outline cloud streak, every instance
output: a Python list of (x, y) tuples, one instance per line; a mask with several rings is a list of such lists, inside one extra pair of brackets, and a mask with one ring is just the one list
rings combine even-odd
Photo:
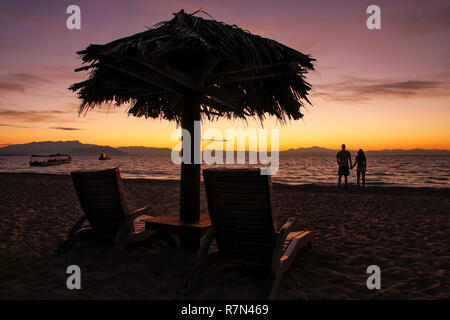
[(61, 115), (65, 114), (74, 113), (70, 111), (56, 110), (44, 110), (40, 111), (32, 110), (19, 110), (5, 109), (0, 111), (0, 117), (8, 118), (15, 121), (20, 122), (25, 122), (29, 123), (50, 121), (57, 119), (59, 123), (61, 120)]
[(33, 86), (37, 84), (48, 84), (53, 82), (45, 78), (28, 73), (11, 73), (13, 74), (2, 75), (0, 82), (0, 92), (25, 92), (28, 87)]
[(49, 129), (61, 130), (66, 131), (72, 131), (85, 130), (83, 129), (77, 128), (67, 127), (50, 127)]
[[(73, 131), (86, 130), (84, 129), (72, 127), (48, 127), (44, 129), (49, 129), (67, 131)], [(8, 124), (0, 123), (0, 127), (4, 127), (21, 128), (37, 128), (35, 127), (26, 126), (20, 125)]]
[(7, 127), (22, 128), (30, 128), (30, 127), (18, 125), (6, 124), (0, 124), (0, 127)]
[(441, 97), (449, 94), (449, 86), (448, 82), (444, 81), (414, 80), (405, 80), (401, 81), (389, 79), (380, 80), (366, 79), (350, 77), (346, 77), (341, 81), (332, 83), (317, 85), (315, 95), (331, 101), (346, 102), (352, 103), (373, 100), (377, 98), (395, 97), (397, 98), (420, 97)]

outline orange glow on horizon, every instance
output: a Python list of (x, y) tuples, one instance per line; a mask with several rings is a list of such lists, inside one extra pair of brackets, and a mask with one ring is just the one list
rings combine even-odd
[[(303, 120), (292, 121), (282, 125), (275, 119), (269, 118), (263, 121), (263, 127), (258, 120), (250, 119), (247, 123), (241, 120), (231, 120), (221, 119), (215, 122), (202, 121), (203, 136), (208, 129), (218, 129), (225, 137), (227, 129), (247, 129), (252, 128), (257, 131), (262, 128), (269, 130), (279, 129), (279, 151), (295, 148), (316, 146), (337, 150), (343, 142), (350, 149), (378, 150), (389, 149), (450, 149), (450, 128), (447, 123), (450, 118), (450, 110), (441, 98), (428, 99), (424, 101), (407, 99), (387, 100), (362, 104), (356, 106), (333, 103), (317, 98), (312, 100), (315, 105), (307, 109)], [(57, 141), (78, 140), (83, 143), (89, 144), (108, 145), (113, 147), (130, 146), (140, 146), (164, 148), (173, 148), (178, 142), (171, 140), (172, 132), (177, 129), (176, 124), (165, 120), (136, 118), (125, 115), (126, 107), (121, 107), (110, 113), (91, 111), (84, 117), (79, 117), (76, 111), (76, 104), (73, 105), (66, 114), (61, 115), (44, 114), (49, 118), (42, 121), (33, 118), (19, 119), (15, 117), (5, 118), (0, 121), (0, 145), (29, 143), (35, 141)], [(421, 108), (424, 103), (434, 107), (425, 113)], [(59, 119), (52, 119), (53, 115)]]

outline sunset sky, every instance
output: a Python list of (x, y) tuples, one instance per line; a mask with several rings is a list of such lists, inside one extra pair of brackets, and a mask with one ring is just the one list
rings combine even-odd
[[(89, 112), (86, 116), (78, 116), (77, 109), (79, 103), (76, 94), (66, 90), (72, 83), (84, 80), (88, 74), (72, 72), (82, 64), (75, 52), (92, 43), (101, 44), (142, 31), (159, 21), (172, 19), (172, 14), (183, 8), (189, 13), (202, 8), (216, 19), (231, 24), (235, 24), (256, 34), (273, 39), (316, 58), (316, 71), (306, 76), (314, 88), (310, 98), (313, 105), (304, 110), (304, 119), (281, 125), (274, 119), (264, 121), (264, 129), (280, 128), (280, 149), (317, 146), (337, 149), (344, 142), (350, 149), (421, 148), (450, 149), (450, 2), (430, 0), (374, 1), (357, 0), (349, 1), (298, 0), (294, 1), (213, 0), (205, 1), (169, 0), (151, 1), (138, 0), (13, 1), (0, 0), (0, 146), (34, 141), (71, 140), (117, 147), (131, 145), (139, 146), (172, 147), (178, 142), (171, 141), (171, 133), (176, 127), (174, 123), (157, 119), (136, 119), (126, 114), (126, 107), (103, 109)], [(221, 120), (213, 123), (204, 122), (203, 128), (258, 128), (262, 125), (257, 121), (235, 121)], [(66, 7), (75, 3), (81, 7), (81, 30), (67, 30), (66, 25)], [(366, 26), (366, 7), (374, 3), (381, 7), (381, 30), (369, 30)]]

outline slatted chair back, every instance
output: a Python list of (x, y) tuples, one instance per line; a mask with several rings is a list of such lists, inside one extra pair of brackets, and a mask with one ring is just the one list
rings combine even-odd
[(129, 214), (119, 169), (118, 168), (99, 171), (83, 172), (71, 172), (71, 176), (73, 181), (80, 204), (94, 232), (99, 235), (114, 237), (121, 226)]
[(276, 239), (276, 227), (272, 204), (272, 194), (271, 177), (267, 175), (261, 175), (259, 169), (204, 169), (203, 174), (209, 211), (212, 224), (215, 229), (215, 235), (219, 253), (223, 257), (243, 263), (267, 266), (271, 264), (272, 255)]

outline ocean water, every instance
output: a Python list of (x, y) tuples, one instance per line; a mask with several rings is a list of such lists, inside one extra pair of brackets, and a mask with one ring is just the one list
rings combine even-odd
[[(106, 161), (99, 161), (96, 156), (78, 156), (74, 155), (71, 163), (57, 166), (45, 167), (29, 167), (30, 158), (26, 156), (0, 156), (0, 172), (20, 172), (68, 174), (72, 171), (81, 170), (98, 170), (116, 167), (120, 168), (123, 178), (179, 179), (180, 173), (180, 166), (172, 163), (170, 157), (162, 156), (118, 156)], [(450, 188), (450, 156), (372, 156), (367, 158), (366, 186), (397, 186)], [(337, 180), (337, 166), (335, 157), (309, 156), (281, 156), (279, 160), (279, 170), (272, 178), (273, 182), (289, 184), (335, 184)], [(202, 168), (215, 167), (255, 167), (255, 165), (236, 165), (203, 165)], [(350, 171), (349, 182), (356, 184), (356, 168)]]

